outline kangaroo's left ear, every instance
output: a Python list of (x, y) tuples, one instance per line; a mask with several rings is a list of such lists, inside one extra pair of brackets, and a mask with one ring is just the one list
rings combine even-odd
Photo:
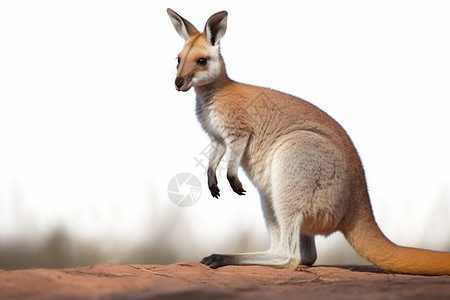
[(228, 14), (225, 10), (220, 12), (216, 13), (209, 18), (205, 26), (204, 33), (208, 42), (213, 46), (218, 44), (220, 40), (224, 35), (226, 31), (227, 25), (227, 18)]

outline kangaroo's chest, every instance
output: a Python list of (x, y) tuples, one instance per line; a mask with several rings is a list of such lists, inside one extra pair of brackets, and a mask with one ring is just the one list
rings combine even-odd
[(207, 133), (211, 138), (218, 140), (224, 140), (227, 136), (224, 124), (223, 118), (219, 112), (215, 109), (214, 104), (208, 105), (204, 104), (197, 100), (196, 114), (199, 122), (202, 127)]

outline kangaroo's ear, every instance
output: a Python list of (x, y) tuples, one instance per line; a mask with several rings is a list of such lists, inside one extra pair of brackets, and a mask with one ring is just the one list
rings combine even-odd
[(183, 18), (174, 11), (168, 7), (167, 12), (178, 34), (186, 40), (192, 35), (199, 32), (198, 31), (189, 21), (188, 21)]
[(220, 12), (216, 13), (209, 18), (205, 26), (204, 33), (208, 42), (213, 46), (217, 44), (224, 35), (226, 31), (227, 25), (227, 18), (228, 14), (225, 10)]

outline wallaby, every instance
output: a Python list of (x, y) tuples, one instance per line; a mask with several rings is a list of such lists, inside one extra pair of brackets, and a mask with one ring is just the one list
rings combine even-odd
[(227, 11), (222, 11), (210, 16), (202, 34), (193, 25), (169, 8), (168, 13), (177, 32), (185, 41), (184, 47), (178, 57), (177, 76), (175, 80), (176, 90), (185, 92), (194, 87), (196, 94), (196, 114), (201, 125), (211, 139), (211, 150), (207, 175), (209, 188), (212, 196), (218, 198), (220, 193), (216, 176), (216, 170), (224, 154), (228, 154), (227, 178), (234, 192), (243, 196), (245, 192), (238, 177), (238, 167), (241, 166), (260, 193), (262, 209), (270, 237), (270, 249), (264, 252), (224, 255), (214, 254), (203, 259), (201, 263), (216, 268), (227, 265), (264, 265), (282, 268), (295, 268), (299, 265), (312, 265), (316, 259), (314, 235), (327, 235), (340, 230), (358, 253), (379, 267), (392, 272), (431, 275), (450, 275), (450, 253), (397, 246), (385, 237), (376, 223), (371, 206), (363, 168), (357, 152), (347, 133), (334, 119), (312, 104), (296, 97), (270, 89), (235, 82), (228, 77), (219, 44), (227, 29)]

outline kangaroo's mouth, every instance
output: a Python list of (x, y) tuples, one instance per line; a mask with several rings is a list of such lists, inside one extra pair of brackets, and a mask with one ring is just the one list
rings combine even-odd
[(186, 80), (182, 77), (177, 77), (175, 80), (175, 87), (177, 91), (180, 91), (185, 92), (189, 90), (192, 86), (193, 84), (191, 80), (190, 79), (187, 83)]
[(177, 91), (186, 92), (191, 88), (191, 85), (184, 85), (180, 87), (176, 87), (176, 89)]

